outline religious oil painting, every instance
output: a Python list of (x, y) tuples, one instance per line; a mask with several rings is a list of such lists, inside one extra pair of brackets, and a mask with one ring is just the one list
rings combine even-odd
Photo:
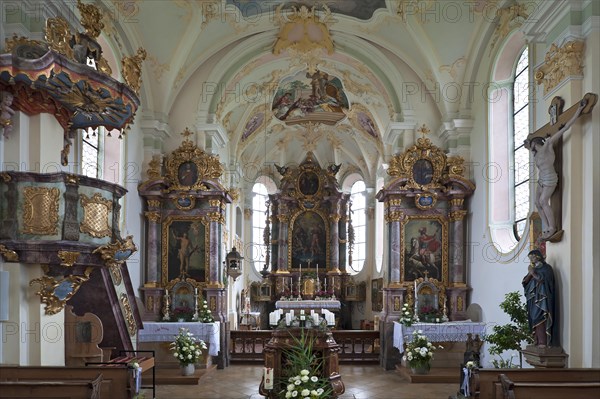
[(371, 280), (371, 291), (372, 311), (378, 312), (383, 310), (383, 278), (380, 278)]
[(201, 218), (170, 218), (163, 224), (162, 247), (162, 259), (163, 263), (162, 268), (163, 281), (171, 281), (176, 278), (182, 279), (189, 278), (199, 282), (204, 282), (206, 277), (207, 267), (207, 258), (205, 250), (206, 240), (208, 233), (206, 225), (202, 222)]
[(180, 185), (185, 186), (193, 186), (197, 182), (198, 178), (198, 167), (194, 162), (188, 161), (180, 164), (178, 168), (178, 180)]
[(275, 117), (289, 125), (309, 122), (333, 125), (346, 117), (344, 110), (349, 110), (349, 103), (340, 79), (325, 72), (317, 70), (313, 73), (301, 72), (282, 81), (277, 90), (272, 105), (272, 109)]
[(302, 173), (299, 177), (298, 182), (298, 189), (300, 193), (307, 196), (311, 196), (315, 195), (318, 191), (319, 187), (319, 179), (318, 175), (314, 172), (310, 171), (307, 171)]
[(448, 259), (447, 222), (442, 216), (410, 216), (403, 223), (401, 235), (403, 249), (401, 259), (401, 277), (403, 282), (408, 282), (427, 277), (436, 279), (440, 281), (447, 282)]
[(299, 268), (301, 263), (303, 269), (306, 268), (315, 269), (317, 264), (325, 271), (327, 256), (327, 230), (325, 222), (322, 216), (318, 213), (311, 211), (303, 211), (293, 220), (292, 224), (290, 240), (291, 254), (291, 268)]

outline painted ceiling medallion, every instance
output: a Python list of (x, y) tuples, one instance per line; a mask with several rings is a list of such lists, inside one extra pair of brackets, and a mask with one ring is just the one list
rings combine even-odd
[(281, 81), (275, 95), (272, 105), (272, 110), (275, 117), (289, 125), (304, 123), (321, 123), (329, 125), (333, 125), (346, 117), (346, 112), (349, 108), (349, 102), (340, 79), (325, 72), (317, 70), (313, 73), (307, 72), (300, 72)]

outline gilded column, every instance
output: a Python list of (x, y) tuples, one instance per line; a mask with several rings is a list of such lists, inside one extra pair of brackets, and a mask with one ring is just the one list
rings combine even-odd
[(277, 257), (278, 269), (277, 273), (288, 273), (288, 236), (289, 222), (290, 218), (287, 212), (287, 208), (281, 204), (279, 208), (279, 212), (277, 216), (279, 223), (278, 251)]
[[(148, 210), (144, 214), (147, 219), (147, 224), (148, 228), (147, 232), (146, 261), (146, 277), (145, 286), (150, 287), (156, 287), (161, 278), (160, 263), (160, 221), (161, 217), (159, 209), (160, 209), (160, 200), (148, 200)], [(168, 282), (163, 282), (161, 283), (165, 284)]]

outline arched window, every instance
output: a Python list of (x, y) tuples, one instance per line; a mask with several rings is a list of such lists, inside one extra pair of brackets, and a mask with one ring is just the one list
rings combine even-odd
[(513, 130), (514, 184), (513, 204), (514, 208), (514, 230), (515, 238), (519, 241), (524, 231), (527, 218), (530, 208), (530, 186), (529, 182), (530, 178), (529, 151), (524, 146), (524, 141), (529, 133), (529, 64), (528, 49), (526, 46), (520, 56), (515, 69), (515, 75), (513, 89)]
[(102, 127), (96, 129), (89, 128), (85, 130), (81, 130), (81, 174), (89, 177), (101, 179), (102, 177), (103, 163), (103, 158), (101, 155), (101, 148), (104, 140), (104, 128)]
[[(264, 244), (264, 230), (266, 226), (267, 208), (268, 194), (276, 192), (276, 186), (273, 180), (266, 176), (260, 176), (257, 180), (253, 187), (252, 194), (252, 229), (251, 246), (246, 245), (247, 249), (251, 248), (250, 253), (246, 249), (245, 254), (253, 263), (256, 271), (262, 270), (265, 264), (266, 258), (267, 248)], [(266, 266), (270, 269), (270, 265)]]
[(365, 183), (361, 180), (354, 183), (351, 188), (352, 218), (352, 224), (354, 231), (354, 244), (352, 258), (352, 262), (349, 266), (348, 274), (354, 275), (360, 272), (364, 265), (366, 257), (366, 211)]
[(253, 188), (252, 209), (252, 259), (255, 269), (258, 271), (262, 270), (265, 260), (266, 251), (267, 249), (264, 243), (263, 235), (266, 224), (266, 217), (268, 194), (266, 186), (262, 183), (259, 182), (254, 184)]
[[(529, 151), (522, 145), (529, 132), (529, 100), (530, 86), (529, 77), (531, 72), (528, 60), (529, 53), (524, 35), (520, 32), (513, 32), (506, 40), (500, 48), (493, 64), (490, 88), (488, 93), (489, 125), (488, 133), (489, 159), (484, 168), (484, 175), (488, 184), (490, 240), (499, 253), (507, 255), (506, 261), (511, 260), (515, 249), (519, 251), (526, 243), (522, 238), (527, 224), (527, 218), (530, 210)], [(505, 260), (501, 256), (500, 261)]]

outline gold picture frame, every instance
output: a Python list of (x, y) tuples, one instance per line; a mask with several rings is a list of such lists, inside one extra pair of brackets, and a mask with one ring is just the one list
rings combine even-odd
[(205, 282), (210, 273), (210, 265), (207, 253), (210, 241), (210, 233), (209, 224), (204, 216), (173, 215), (166, 218), (162, 225), (162, 278), (163, 286), (176, 279), (190, 279), (199, 282)]
[(412, 215), (407, 217), (402, 221), (401, 232), (401, 268), (400, 273), (401, 283), (407, 285), (419, 278), (428, 277), (440, 281), (447, 287), (448, 281), (448, 259), (449, 255), (448, 246), (448, 219), (441, 215)]

